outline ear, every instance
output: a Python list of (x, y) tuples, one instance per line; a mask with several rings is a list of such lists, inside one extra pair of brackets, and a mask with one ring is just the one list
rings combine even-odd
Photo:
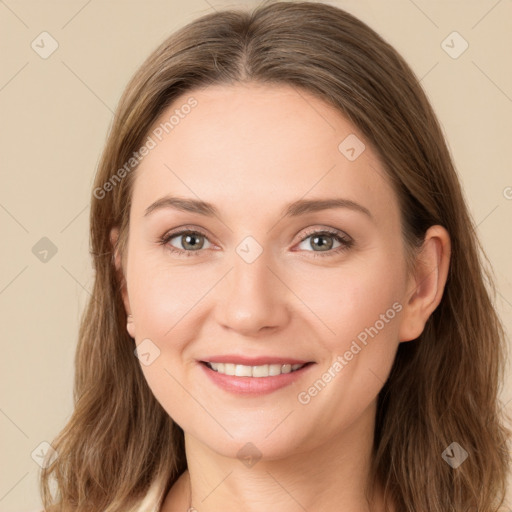
[(131, 311), (124, 272), (122, 265), (121, 255), (117, 245), (119, 237), (119, 228), (115, 227), (111, 229), (110, 238), (113, 250), (113, 263), (115, 268), (117, 279), (120, 284), (122, 298), (127, 316), (127, 331), (132, 338), (135, 338), (135, 328)]
[(451, 251), (451, 244), (449, 235), (446, 229), (438, 224), (430, 227), (427, 231), (420, 251), (418, 255), (414, 272), (409, 278), (406, 296), (404, 302), (404, 309), (399, 331), (399, 341), (409, 341), (418, 338), (423, 331), (427, 320), (440, 303), (448, 275)]

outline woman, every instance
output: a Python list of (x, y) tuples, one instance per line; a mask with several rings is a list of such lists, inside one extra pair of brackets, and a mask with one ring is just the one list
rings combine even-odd
[[(501, 422), (498, 394), (504, 363), (504, 333), (484, 281), (485, 270), (476, 234), (445, 142), (434, 113), (412, 71), (394, 49), (365, 24), (338, 8), (315, 3), (281, 2), (262, 5), (252, 13), (225, 11), (201, 17), (171, 36), (142, 64), (121, 99), (96, 177), (91, 208), (91, 241), (96, 273), (93, 295), (82, 320), (76, 360), (75, 411), (53, 445), (60, 456), (42, 473), (41, 490), (46, 511), (233, 510), (475, 511), (496, 511), (503, 502), (508, 464), (508, 431)], [(60, 494), (52, 500), (49, 485), (54, 477)]]

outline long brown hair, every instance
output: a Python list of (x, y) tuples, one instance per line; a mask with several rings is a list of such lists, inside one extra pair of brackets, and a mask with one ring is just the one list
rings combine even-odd
[[(509, 460), (508, 435), (498, 400), (507, 356), (503, 327), (493, 306), (495, 292), (492, 269), (479, 242), (442, 131), (418, 79), (400, 55), (371, 28), (343, 10), (325, 4), (305, 2), (266, 2), (251, 12), (228, 10), (203, 16), (173, 34), (150, 55), (131, 80), (121, 98), (96, 176), (90, 211), (90, 239), (95, 271), (94, 289), (81, 321), (75, 364), (74, 411), (68, 423), (52, 443), (59, 456), (41, 475), (41, 493), (46, 511), (127, 511), (138, 504), (154, 480), (161, 480), (167, 491), (186, 468), (183, 432), (167, 414), (150, 391), (134, 353), (134, 341), (126, 332), (126, 315), (120, 292), (121, 280), (115, 271), (110, 233), (113, 227), (121, 228), (117, 248), (124, 257), (135, 166), (125, 166), (144, 143), (156, 118), (179, 96), (209, 85), (248, 82), (288, 85), (313, 93), (349, 119), (375, 148), (396, 192), (401, 208), (403, 236), (408, 248), (419, 247), (427, 228), (438, 223), (446, 228), (451, 238), (451, 264), (443, 297), (418, 340), (400, 344), (391, 373), (378, 398), (371, 485), (379, 481), (399, 512), (495, 511), (504, 501)], [(442, 452), (454, 441), (467, 451), (468, 459), (455, 470), (442, 458)], [(58, 489), (54, 498), (49, 490), (52, 476)]]

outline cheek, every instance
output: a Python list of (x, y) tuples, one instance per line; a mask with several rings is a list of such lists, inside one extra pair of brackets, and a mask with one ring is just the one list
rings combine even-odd
[(313, 417), (321, 416), (327, 424), (332, 424), (333, 433), (340, 428), (339, 422), (349, 422), (358, 417), (376, 397), (387, 379), (396, 354), (400, 321), (403, 279), (398, 254), (396, 260), (383, 258), (348, 269), (334, 273), (320, 283), (323, 293), (310, 289), (307, 301), (312, 310), (320, 312), (323, 335), (319, 338), (325, 357), (322, 361), (317, 375), (298, 390), (297, 399)]
[(146, 337), (152, 337), (162, 340), (172, 337), (177, 340), (175, 333), (182, 324), (186, 323), (187, 312), (193, 309), (208, 288), (204, 281), (195, 280), (194, 272), (185, 266), (172, 268), (163, 265), (162, 258), (157, 259), (145, 254), (138, 254), (134, 251), (131, 267), (129, 264), (128, 293), (136, 321), (137, 338)]
[[(179, 424), (186, 424), (188, 416), (195, 415), (200, 418), (201, 410), (184, 410), (183, 404), (190, 404), (190, 396), (180, 384), (186, 382), (187, 367), (183, 365), (183, 353), (190, 338), (195, 336), (186, 313), (193, 316), (193, 307), (204, 293), (199, 286), (193, 286), (193, 276), (183, 270), (163, 268), (162, 264), (143, 252), (134, 250), (131, 254), (132, 260), (128, 266), (128, 291), (135, 320), (136, 342), (137, 347), (145, 347), (138, 360), (146, 381), (155, 398), (172, 418)], [(144, 361), (143, 353), (150, 354)]]
[(372, 328), (376, 325), (377, 329), (392, 339), (398, 335), (398, 316), (404, 283), (399, 254), (386, 259), (384, 254), (382, 257), (363, 260), (353, 265), (340, 266), (338, 270), (332, 268), (329, 272), (313, 274), (313, 278), (302, 281), (298, 294), (311, 311), (313, 311), (318, 319), (318, 330), (329, 353), (343, 353), (355, 338), (363, 339), (368, 330), (375, 334)]

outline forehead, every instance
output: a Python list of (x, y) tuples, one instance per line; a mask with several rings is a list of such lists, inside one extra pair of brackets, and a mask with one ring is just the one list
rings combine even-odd
[(131, 208), (139, 214), (152, 202), (166, 194), (190, 197), (251, 212), (280, 209), (284, 203), (302, 198), (346, 197), (370, 206), (376, 214), (387, 211), (389, 215), (398, 214), (393, 191), (376, 155), (362, 135), (338, 110), (309, 93), (286, 85), (237, 84), (233, 85), (217, 85), (187, 93), (180, 97), (159, 116), (148, 133), (154, 145), (137, 169)]

